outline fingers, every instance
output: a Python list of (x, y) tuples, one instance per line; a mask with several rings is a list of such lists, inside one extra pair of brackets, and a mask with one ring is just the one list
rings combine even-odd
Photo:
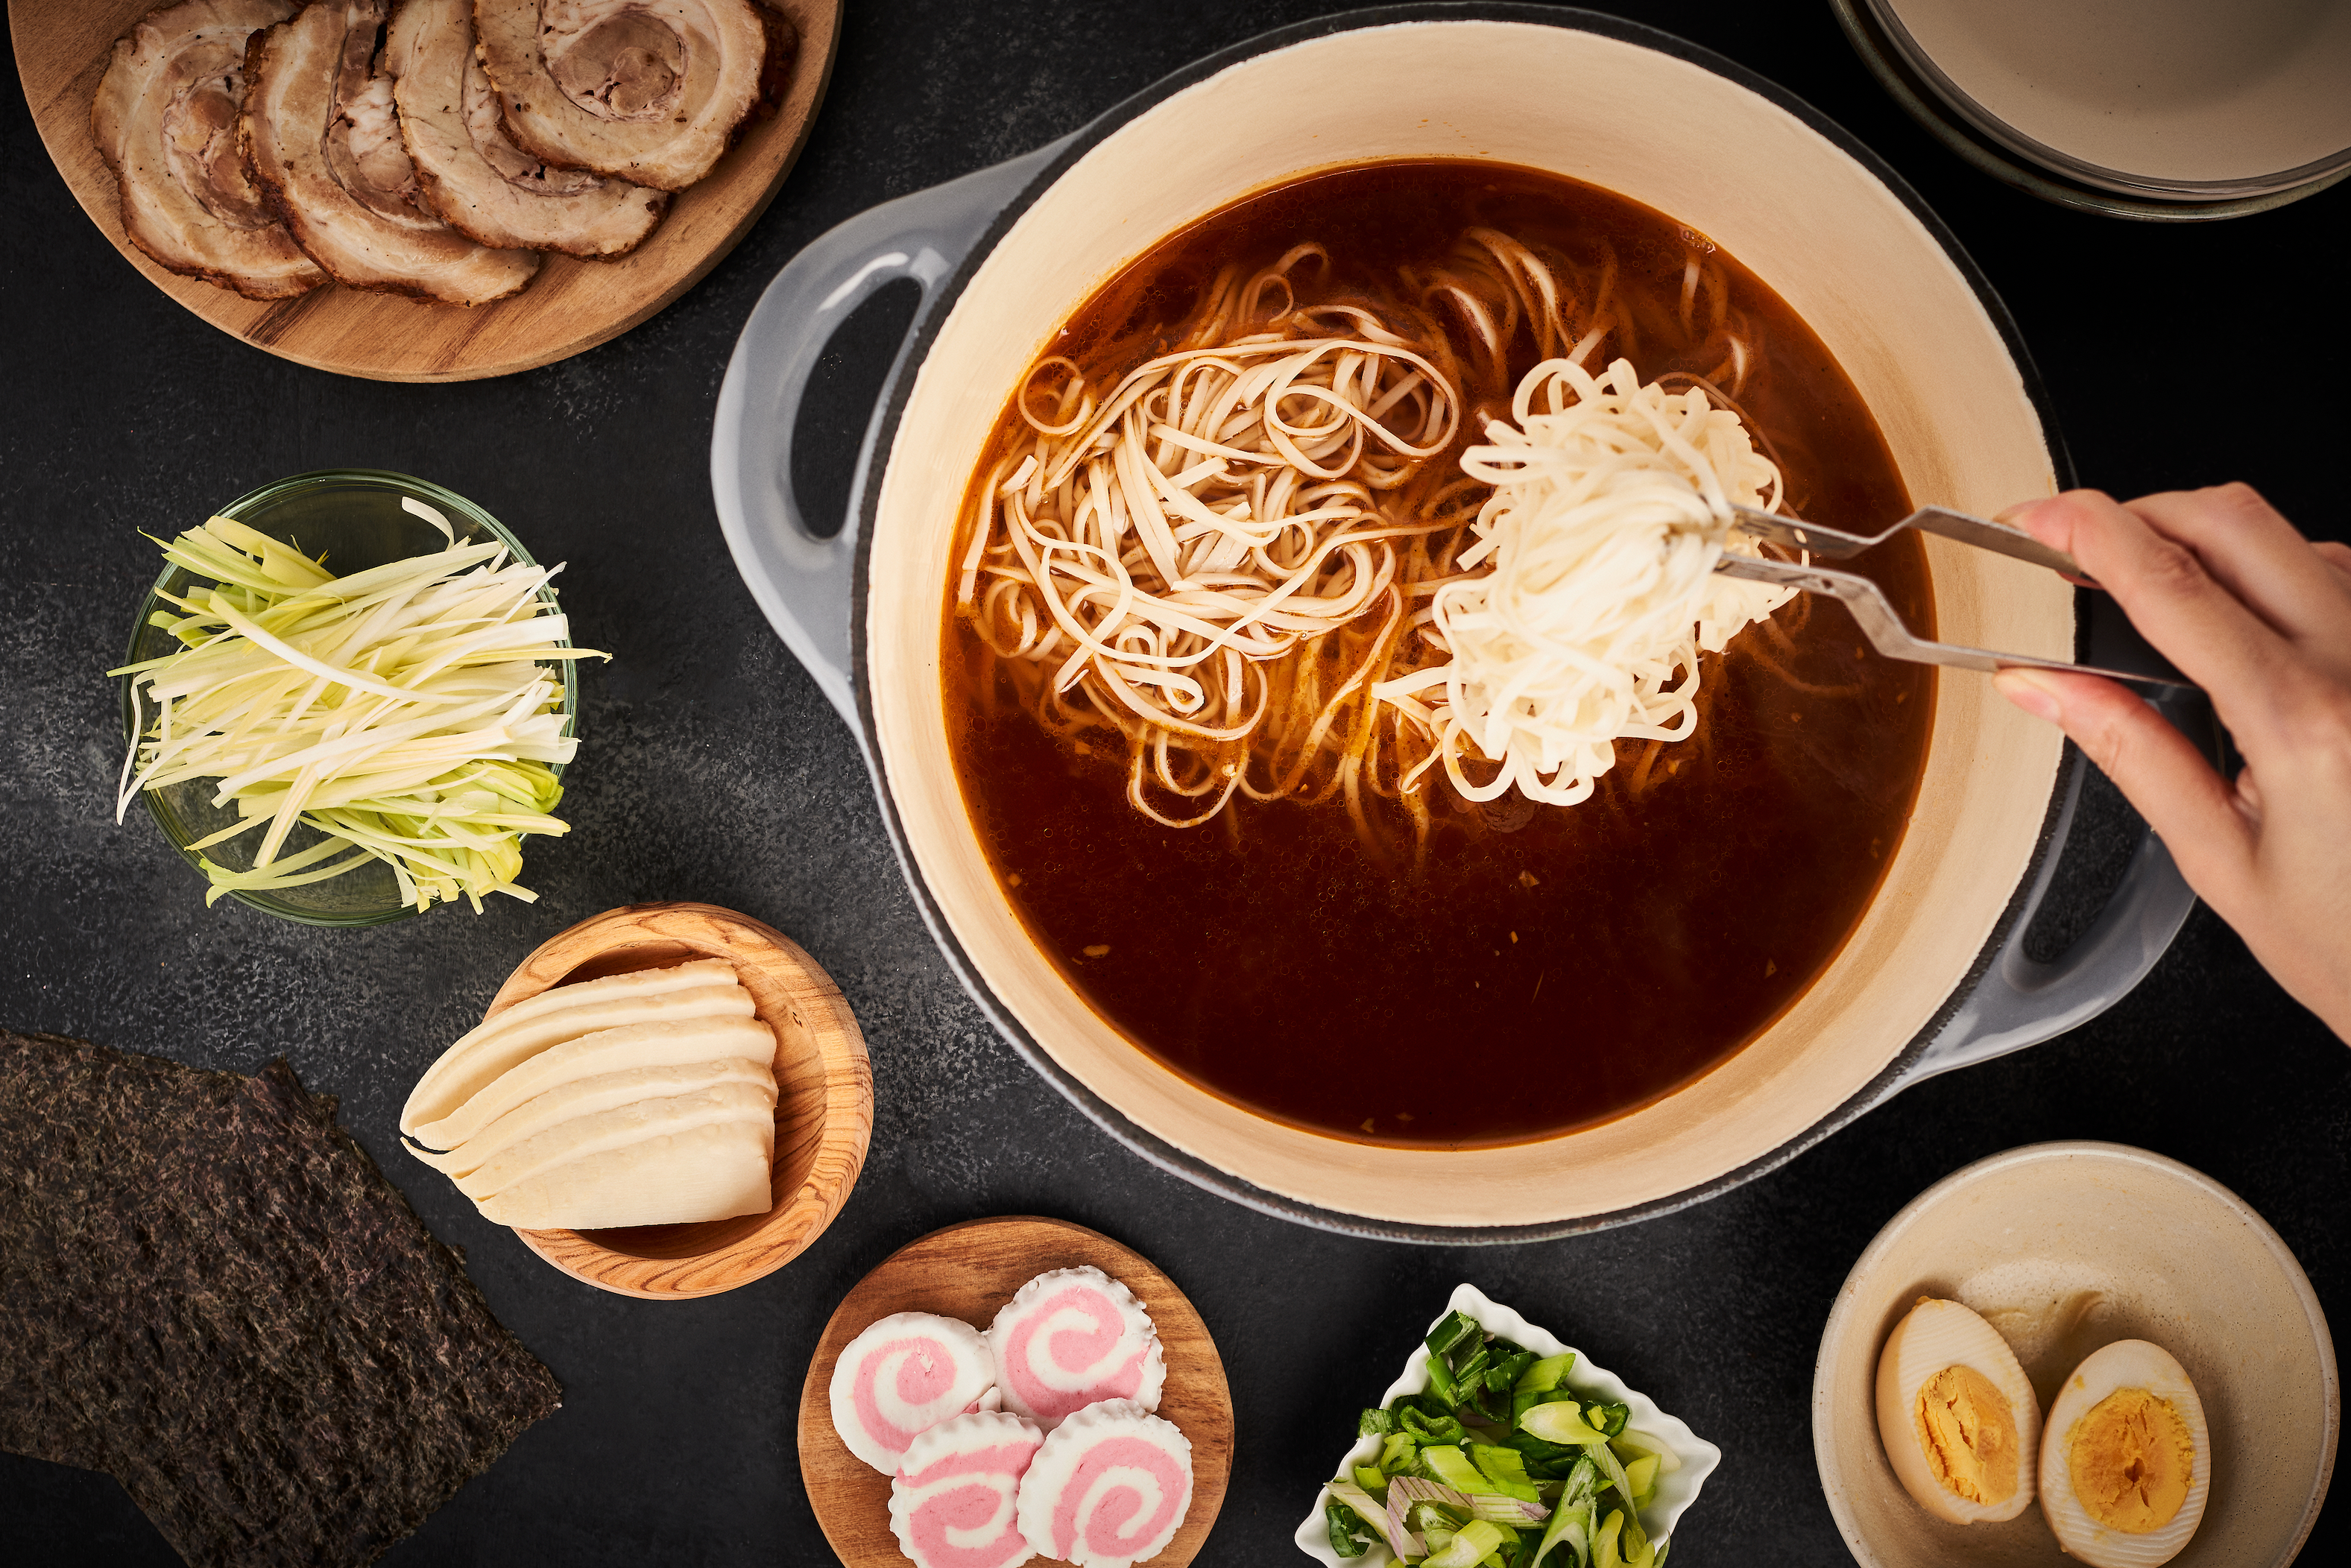
[(2265, 677), (2289, 651), (2285, 641), (2207, 570), (2194, 549), (2162, 534), (2145, 518), (2097, 491), (2076, 491), (2016, 509), (2011, 517), (2040, 539), (2072, 554), (2114, 597), (2140, 632), (2189, 677), (2210, 692), (2231, 727), (2242, 739), (2269, 729)]
[(2335, 541), (2317, 541), (2313, 547), (2343, 583), (2346, 591), (2351, 591), (2351, 546)]
[(2116, 784), (2170, 851), (2189, 883), (2226, 918), (2241, 908), (2253, 874), (2254, 827), (2240, 809), (2235, 793), (2191, 743), (2148, 705), (2117, 684), (2095, 676), (2011, 668), (1994, 676), (1995, 686), (2018, 707), (2058, 725)]
[(2127, 509), (2151, 523), (2157, 531), (2193, 549), (2207, 571), (2272, 627), (2297, 641), (2317, 636), (2341, 639), (2351, 633), (2351, 596), (2334, 572), (2311, 570), (2313, 548), (2291, 524), (2248, 485), (2234, 484), (2190, 492), (2165, 492), (2128, 502)]

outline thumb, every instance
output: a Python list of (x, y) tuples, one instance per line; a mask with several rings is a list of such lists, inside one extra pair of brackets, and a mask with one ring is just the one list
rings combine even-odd
[(2239, 894), (2250, 886), (2253, 868), (2254, 824), (2241, 808), (2236, 792), (2195, 747), (2151, 706), (2116, 682), (2095, 676), (2042, 670), (2010, 669), (1994, 675), (1995, 687), (2017, 707), (2057, 725), (2115, 784), (2164, 841), (2189, 883), (2224, 916), (2239, 905)]

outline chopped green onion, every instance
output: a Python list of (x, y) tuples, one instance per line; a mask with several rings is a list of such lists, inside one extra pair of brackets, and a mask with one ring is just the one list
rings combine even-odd
[(1325, 1510), (1330, 1543), (1335, 1554), (1344, 1560), (1364, 1555), (1371, 1542), (1371, 1538), (1359, 1532), (1363, 1528), (1351, 1509), (1335, 1501), (1326, 1504)]
[(1564, 1446), (1606, 1446), (1606, 1433), (1591, 1426), (1582, 1418), (1581, 1406), (1573, 1399), (1561, 1399), (1535, 1405), (1520, 1416), (1520, 1428), (1545, 1441)]
[(1459, 1393), (1452, 1374), (1443, 1355), (1432, 1353), (1424, 1358), (1429, 1380), (1431, 1391), (1449, 1406), (1458, 1406)]
[(1655, 1550), (1640, 1523), (1637, 1511), (1626, 1511), (1620, 1544), (1620, 1553), (1627, 1568), (1654, 1568)]
[(1368, 1493), (1375, 1491), (1386, 1486), (1387, 1477), (1375, 1466), (1357, 1465), (1353, 1467), (1352, 1473), (1357, 1484), (1364, 1488)]
[(1540, 1494), (1525, 1470), (1522, 1457), (1512, 1449), (1481, 1444), (1471, 1444), (1468, 1452), (1477, 1470), (1481, 1472), (1489, 1485), (1485, 1488), (1501, 1495), (1529, 1502), (1540, 1502)]
[(1619, 1548), (1619, 1542), (1624, 1516), (1621, 1511), (1611, 1510), (1594, 1536), (1592, 1558), (1594, 1568), (1623, 1568), (1623, 1562)]
[(1575, 1353), (1568, 1352), (1533, 1361), (1521, 1374), (1514, 1386), (1519, 1390), (1538, 1393), (1547, 1392), (1561, 1385), (1576, 1361)]
[(1420, 1449), (1420, 1460), (1432, 1479), (1466, 1494), (1489, 1490), (1484, 1474), (1458, 1447), (1431, 1446)]
[(1631, 1491), (1629, 1500), (1637, 1506), (1647, 1501), (1654, 1490), (1659, 1465), (1658, 1457), (1653, 1454), (1646, 1454), (1625, 1464), (1625, 1470)]
[(1528, 1568), (1541, 1568), (1555, 1546), (1565, 1545), (1569, 1555), (1560, 1560), (1560, 1568), (1584, 1568), (1589, 1562), (1593, 1515), (1598, 1479), (1597, 1468), (1587, 1458), (1580, 1459), (1566, 1479), (1553, 1512)]
[(1422, 1568), (1475, 1568), (1488, 1556), (1504, 1544), (1509, 1536), (1501, 1526), (1481, 1520), (1473, 1520), (1463, 1526), (1439, 1551), (1434, 1551)]
[(1455, 1309), (1427, 1333), (1425, 1342), (1428, 1350), (1440, 1358), (1447, 1358), (1458, 1348), (1479, 1343), (1484, 1331), (1471, 1315)]
[(1398, 1411), (1399, 1419), (1405, 1431), (1423, 1446), (1432, 1443), (1457, 1443), (1466, 1437), (1466, 1429), (1457, 1418), (1446, 1415), (1430, 1416), (1416, 1406), (1402, 1406)]
[(1681, 1461), (1669, 1445), (1653, 1435), (1629, 1427), (1612, 1439), (1611, 1447), (1623, 1458), (1629, 1459), (1646, 1454), (1656, 1457), (1659, 1473), (1671, 1473), (1681, 1469)]
[(1397, 1530), (1389, 1511), (1368, 1495), (1363, 1489), (1345, 1481), (1332, 1481), (1326, 1489), (1330, 1497), (1353, 1511), (1375, 1530), (1400, 1559), (1407, 1555), (1407, 1543)]

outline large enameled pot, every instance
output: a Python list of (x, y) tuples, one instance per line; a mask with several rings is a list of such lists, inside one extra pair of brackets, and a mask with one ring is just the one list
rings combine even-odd
[[(2034, 376), (2006, 311), (1939, 222), (1886, 165), (1809, 107), (1729, 61), (1614, 17), (1511, 5), (1440, 5), (1364, 11), (1270, 34), (1181, 70), (1051, 147), (863, 214), (811, 245), (779, 274), (746, 327), (723, 388), (712, 453), (716, 503), (737, 563), (768, 618), (858, 734), (910, 886), (942, 949), (979, 1005), (1027, 1060), (1105, 1129), (1154, 1163), (1263, 1211), (1353, 1233), (1436, 1241), (1534, 1239), (1636, 1218), (1701, 1198), (1782, 1162), (1911, 1081), (2049, 1037), (2110, 1006), (2153, 965), (2191, 904), (2160, 844), (2146, 840), (2103, 916), (2058, 963), (2033, 963), (2022, 946), (2072, 820), (2080, 780), (2054, 731), (2010, 708), (1980, 675), (1944, 675), (1917, 810), (1880, 893), (1829, 970), (1765, 1034), (1702, 1079), (1620, 1120), (1541, 1143), (1457, 1152), (1374, 1148), (1254, 1117), (1167, 1070), (1100, 1019), (1030, 939), (981, 854), (952, 768), (939, 676), (944, 592), (962, 496), (994, 420), (1040, 349), (1096, 287), (1164, 236), (1249, 192), (1326, 166), (1398, 157), (1468, 156), (1544, 168), (1628, 194), (1708, 235), (1774, 287), (1817, 331), (1871, 405), (1913, 496), (1986, 513), (2071, 482)], [(898, 277), (916, 280), (924, 298), (865, 434), (845, 527), (830, 538), (812, 530), (790, 495), (792, 424), (811, 367), (842, 318), (878, 286)], [(1933, 540), (1928, 547), (1940, 634), (1961, 643), (2045, 655), (2122, 657), (2077, 622), (2075, 591), (2047, 572)]]

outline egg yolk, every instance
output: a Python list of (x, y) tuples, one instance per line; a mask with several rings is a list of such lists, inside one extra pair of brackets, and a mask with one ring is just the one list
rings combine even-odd
[(2096, 1522), (2124, 1533), (2145, 1534), (2170, 1523), (2185, 1503), (2192, 1478), (2195, 1450), (2189, 1427), (2173, 1406), (2143, 1388), (2122, 1388), (2107, 1396), (2076, 1422), (2068, 1436), (2067, 1456), (2074, 1490), (2085, 1511)]
[(1967, 1365), (1951, 1365), (1932, 1375), (1920, 1388), (1914, 1412), (1917, 1437), (1936, 1480), (1947, 1490), (1970, 1502), (1995, 1505), (2015, 1495), (2020, 1461), (2017, 1428), (2010, 1402), (1987, 1377)]

